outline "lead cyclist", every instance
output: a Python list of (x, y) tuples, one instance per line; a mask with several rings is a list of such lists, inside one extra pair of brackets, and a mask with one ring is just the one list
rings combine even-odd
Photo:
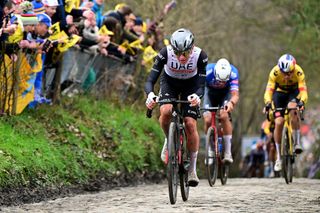
[[(145, 91), (147, 95), (146, 105), (148, 109), (152, 109), (156, 103), (155, 99), (164, 100), (174, 98), (184, 100), (188, 100), (191, 104), (183, 104), (183, 113), (187, 139), (187, 148), (190, 154), (190, 166), (188, 172), (188, 184), (193, 187), (197, 186), (199, 182), (197, 175), (196, 168), (197, 157), (199, 148), (199, 135), (197, 129), (197, 107), (200, 106), (201, 100), (200, 98), (203, 96), (206, 73), (205, 69), (207, 64), (208, 58), (206, 53), (198, 47), (194, 45), (194, 35), (187, 29), (182, 28), (175, 31), (171, 36), (169, 45), (161, 49), (157, 56), (155, 58), (154, 64), (145, 84)], [(159, 121), (165, 135), (165, 140), (161, 154), (161, 158), (166, 164), (168, 159), (167, 142), (168, 132), (171, 119), (172, 105), (170, 104), (160, 104), (160, 114)], [(160, 76), (161, 73), (159, 97), (154, 94), (154, 86)]]

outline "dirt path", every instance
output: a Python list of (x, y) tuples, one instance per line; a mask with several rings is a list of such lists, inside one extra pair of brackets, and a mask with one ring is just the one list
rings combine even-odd
[(201, 180), (199, 186), (191, 189), (188, 202), (183, 202), (179, 191), (176, 205), (171, 205), (169, 201), (166, 182), (162, 184), (142, 185), (135, 187), (128, 187), (92, 194), (79, 195), (74, 197), (63, 198), (39, 203), (23, 205), (18, 207), (9, 207), (0, 209), (4, 212), (90, 212), (186, 212), (287, 212), (320, 212), (320, 180), (306, 179), (302, 178), (298, 179), (294, 179), (294, 184), (286, 185), (283, 178), (278, 178), (274, 179), (229, 179), (227, 185), (223, 186), (218, 181), (214, 187), (210, 187), (206, 180)]

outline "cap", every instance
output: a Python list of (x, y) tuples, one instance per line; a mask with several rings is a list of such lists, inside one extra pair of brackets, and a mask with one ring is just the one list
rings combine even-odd
[(141, 17), (136, 17), (135, 21), (135, 25), (138, 25), (142, 26), (143, 25), (143, 21)]
[(47, 14), (43, 13), (39, 14), (37, 14), (38, 21), (41, 23), (43, 23), (47, 25), (47, 27), (50, 27), (52, 24), (51, 19)]
[(46, 6), (59, 6), (58, 0), (42, 0), (42, 3)]

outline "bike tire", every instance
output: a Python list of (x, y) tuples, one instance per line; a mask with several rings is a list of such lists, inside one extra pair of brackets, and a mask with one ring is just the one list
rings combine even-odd
[(222, 146), (223, 148), (220, 154), (220, 161), (218, 165), (219, 167), (220, 177), (219, 175), (221, 182), (221, 184), (224, 185), (228, 182), (227, 181), (229, 173), (229, 163), (223, 163), (221, 159), (224, 159), (224, 149), (225, 151), (224, 143), (225, 145), (224, 140), (222, 136)]
[(187, 138), (185, 133), (183, 130), (182, 134), (183, 140), (183, 147), (179, 147), (181, 148), (182, 158), (182, 163), (180, 167), (179, 173), (180, 179), (180, 186), (182, 199), (183, 201), (187, 201), (189, 196), (189, 192), (188, 177), (188, 170), (190, 165), (190, 161), (189, 154), (187, 148)]
[[(215, 183), (217, 178), (218, 170), (218, 163), (216, 153), (216, 145), (215, 147), (216, 138), (215, 129), (211, 127), (210, 127), (207, 132), (206, 139), (206, 150), (205, 157), (207, 178), (210, 186), (212, 187)], [(213, 155), (212, 157), (209, 157), (209, 155), (210, 147)], [(212, 160), (212, 164), (209, 164), (210, 160)]]
[(179, 165), (178, 167), (177, 147), (178, 140), (177, 133), (176, 125), (173, 121), (172, 123), (171, 121), (169, 129), (168, 141), (167, 146), (168, 144), (168, 155), (167, 174), (168, 186), (170, 203), (175, 205), (177, 197), (178, 179), (178, 173)]
[(286, 183), (289, 184), (290, 182), (290, 168), (292, 168), (291, 159), (289, 153), (289, 142), (288, 131), (287, 127), (284, 127), (283, 130), (282, 135), (281, 146), (281, 150), (282, 158), (281, 156), (282, 162), (282, 174), (284, 178)]

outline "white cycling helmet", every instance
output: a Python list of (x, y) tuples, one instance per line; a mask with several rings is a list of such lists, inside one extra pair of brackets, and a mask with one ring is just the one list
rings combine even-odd
[(294, 57), (292, 55), (288, 54), (285, 54), (281, 56), (278, 61), (278, 67), (279, 67), (281, 72), (287, 73), (293, 71), (295, 67), (296, 61)]
[(228, 81), (230, 79), (231, 71), (232, 69), (230, 64), (228, 60), (224, 58), (222, 58), (218, 60), (215, 66), (214, 71), (215, 79), (221, 81)]
[(194, 42), (194, 35), (187, 29), (182, 28), (177, 30), (172, 34), (172, 35), (170, 39), (170, 43), (174, 51), (178, 52), (182, 52), (190, 50), (193, 46)]

